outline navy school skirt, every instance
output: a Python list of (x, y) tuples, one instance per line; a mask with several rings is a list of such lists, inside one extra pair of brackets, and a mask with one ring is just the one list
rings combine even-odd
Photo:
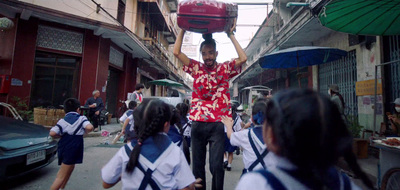
[(234, 152), (237, 148), (237, 146), (232, 146), (228, 137), (227, 136), (226, 132), (225, 135), (225, 152), (229, 152), (230, 153)]
[(64, 134), (61, 138), (58, 143), (58, 163), (60, 166), (62, 162), (63, 163), (67, 165), (80, 164), (82, 163), (83, 159), (83, 153), (84, 149), (83, 142), (83, 135), (74, 135)]

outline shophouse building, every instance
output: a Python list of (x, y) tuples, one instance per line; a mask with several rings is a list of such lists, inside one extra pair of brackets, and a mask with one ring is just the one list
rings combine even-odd
[(166, 78), (185, 84), (186, 74), (181, 70), (182, 65), (173, 55), (170, 45), (174, 43), (177, 34), (176, 13), (178, 0), (83, 0), (77, 1), (55, 0), (7, 0), (0, 2), (0, 22), (11, 22), (12, 27), (2, 28), (0, 32), (0, 78), (10, 81), (0, 88), (0, 102), (10, 102), (13, 97), (18, 97), (26, 100), (30, 108), (39, 106), (44, 107), (52, 106), (56, 107), (69, 97), (77, 97), (83, 105), (87, 98), (92, 97), (92, 90), (99, 89), (108, 111), (114, 113), (122, 105), (121, 101), (126, 100), (128, 93), (133, 91), (138, 82), (146, 85), (145, 95), (155, 95), (162, 96), (166, 94), (166, 88), (161, 86), (147, 85), (148, 81)]

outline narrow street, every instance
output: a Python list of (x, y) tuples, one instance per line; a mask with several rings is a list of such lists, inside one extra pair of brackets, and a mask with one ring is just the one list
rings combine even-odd
[[(96, 190), (103, 189), (102, 184), (100, 171), (102, 166), (106, 164), (119, 149), (120, 145), (102, 145), (104, 137), (88, 137), (84, 139), (85, 141), (85, 148), (83, 164), (76, 165), (75, 169), (67, 185), (66, 189), (77, 190)], [(57, 164), (57, 159), (49, 165), (39, 170), (24, 176), (8, 181), (7, 181), (5, 189), (12, 190), (40, 190), (49, 189), (57, 174), (59, 167)], [(225, 171), (225, 178), (224, 189), (234, 189), (240, 177), (243, 168), (242, 155), (234, 155), (234, 159), (231, 172)], [(207, 175), (207, 189), (211, 188), (211, 177), (208, 164), (206, 165)], [(110, 189), (119, 190), (122, 188), (121, 182)]]
[[(334, 167), (348, 175), (360, 189), (400, 189), (400, 0), (180, 0), (81, 0), (77, 1), (55, 0), (48, 1), (0, 0), (0, 190), (46, 190), (50, 188), (60, 168), (57, 159), (45, 167), (37, 170), (55, 156), (56, 147), (47, 130), (63, 119), (69, 119), (68, 113), (75, 112), (86, 116), (97, 130), (85, 137), (83, 164), (76, 165), (65, 189), (74, 190), (102, 190), (101, 169), (124, 144), (106, 145), (104, 134), (120, 132), (119, 118), (127, 118), (136, 106), (142, 109), (131, 121), (144, 119), (143, 130), (136, 130), (141, 135), (156, 125), (146, 125), (168, 115), (164, 109), (158, 113), (158, 106), (138, 106), (156, 98), (173, 106), (172, 115), (179, 115), (180, 119), (173, 118), (189, 127), (194, 120), (199, 126), (213, 125), (231, 115), (238, 127), (237, 131), (256, 125), (269, 125), (257, 133), (260, 151), (266, 149), (294, 163), (302, 176), (293, 176), (299, 183), (311, 187), (337, 188), (338, 178), (328, 182), (324, 169)], [(244, 168), (242, 155), (234, 155), (232, 171), (225, 171), (224, 188), (217, 186), (218, 190), (234, 190)], [(246, 163), (254, 163), (255, 154), (260, 159), (252, 141), (236, 144), (244, 147), (250, 143), (253, 152), (244, 155)], [(284, 176), (279, 180), (289, 189), (299, 189), (299, 184)], [(207, 189), (211, 189), (212, 180), (207, 157), (205, 168)], [(264, 187), (250, 187), (257, 178), (251, 178), (244, 189), (261, 189)], [(189, 135), (189, 130), (172, 130), (176, 136)], [(17, 175), (32, 170), (36, 171), (4, 182), (7, 177)], [(59, 134), (64, 134), (71, 127), (58, 125)], [(215, 135), (213, 131), (193, 134), (209, 137)], [(71, 97), (75, 105), (69, 109), (67, 102)], [(303, 92), (305, 99), (292, 104)], [(235, 113), (241, 113), (242, 125), (238, 121)], [(247, 136), (236, 137), (251, 141), (251, 133)], [(110, 189), (122, 189), (121, 182)], [(286, 161), (279, 158), (274, 167)], [(278, 132), (286, 126), (285, 133)], [(317, 96), (319, 101), (310, 101)], [(85, 119), (80, 117), (83, 126)]]

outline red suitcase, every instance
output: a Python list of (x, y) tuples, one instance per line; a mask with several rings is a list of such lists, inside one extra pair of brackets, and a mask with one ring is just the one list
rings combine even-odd
[(177, 13), (177, 22), (179, 27), (185, 30), (204, 34), (206, 33), (223, 32), (228, 30), (234, 25), (234, 20), (237, 16), (238, 8), (236, 4), (232, 3), (228, 3), (220, 1), (214, 0), (184, 0), (179, 3)]

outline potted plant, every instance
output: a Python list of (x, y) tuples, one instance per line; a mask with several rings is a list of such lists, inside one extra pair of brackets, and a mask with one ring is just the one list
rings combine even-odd
[(24, 121), (33, 121), (33, 111), (29, 109), (29, 107), (27, 103), (27, 98), (25, 98), (23, 99), (17, 96), (13, 96), (10, 103), (16, 110), (20, 116), (21, 116)]

